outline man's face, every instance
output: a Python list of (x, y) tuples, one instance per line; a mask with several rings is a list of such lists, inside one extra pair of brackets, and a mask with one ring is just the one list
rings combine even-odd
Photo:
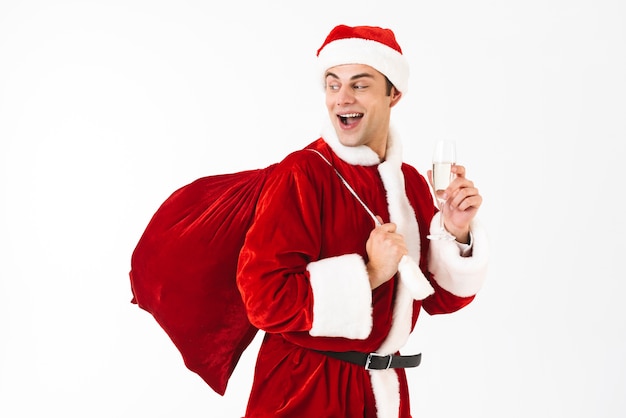
[(327, 110), (340, 142), (346, 146), (367, 145), (382, 158), (385, 156), (391, 109), (397, 102), (402, 94), (394, 88), (391, 89), (391, 94), (387, 95), (387, 80), (380, 72), (369, 66), (360, 64), (348, 64), (333, 67), (328, 69), (325, 76), (325, 89)]

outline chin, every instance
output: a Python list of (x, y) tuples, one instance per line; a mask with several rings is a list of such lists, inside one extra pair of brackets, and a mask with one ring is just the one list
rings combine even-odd
[(339, 141), (341, 145), (348, 147), (356, 147), (362, 145), (361, 143), (353, 141), (348, 141), (342, 140), (340, 137)]
[(337, 133), (337, 135), (338, 139), (341, 145), (349, 147), (354, 147), (358, 146), (363, 145), (361, 142), (359, 138), (356, 138), (351, 135), (347, 134), (340, 130)]

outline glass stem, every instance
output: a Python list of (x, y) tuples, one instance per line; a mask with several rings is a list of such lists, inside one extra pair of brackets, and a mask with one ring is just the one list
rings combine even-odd
[(440, 200), (441, 205), (440, 216), (440, 228), (441, 232), (443, 232), (445, 231), (444, 222), (444, 214), (445, 200)]

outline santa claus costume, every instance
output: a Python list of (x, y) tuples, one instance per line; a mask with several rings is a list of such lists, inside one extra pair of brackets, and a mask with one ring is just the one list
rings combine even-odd
[[(402, 146), (398, 134), (391, 129), (384, 161), (368, 146), (347, 147), (341, 144), (333, 128), (323, 129), (322, 136), (304, 149), (292, 153), (277, 165), (267, 180), (259, 199), (253, 223), (249, 230), (239, 258), (237, 281), (250, 322), (265, 333), (258, 357), (246, 417), (347, 418), (351, 417), (410, 418), (409, 392), (405, 368), (394, 366), (397, 356), (413, 330), (422, 307), (429, 314), (451, 313), (469, 304), (483, 283), (486, 274), (487, 242), (485, 233), (475, 219), (471, 226), (471, 254), (466, 256), (456, 241), (428, 241), (431, 223), (436, 229), (438, 215), (427, 181), (416, 169), (402, 162)], [(408, 66), (393, 33), (386, 28), (339, 26), (332, 31), (318, 53), (321, 69), (348, 63), (366, 64), (383, 73), (399, 91), (407, 91)], [(367, 256), (365, 244), (374, 226), (372, 212), (397, 226), (397, 231), (404, 236), (409, 251), (408, 264), (392, 279), (372, 291), (366, 270)], [(336, 357), (335, 353), (350, 353), (354, 356), (382, 361), (384, 366), (373, 369)], [(420, 285), (424, 295), (415, 294)]]

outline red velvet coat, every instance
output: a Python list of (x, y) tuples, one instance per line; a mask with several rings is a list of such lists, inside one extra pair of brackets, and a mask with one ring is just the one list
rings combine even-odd
[(239, 257), (237, 281), (251, 324), (266, 332), (259, 354), (246, 417), (346, 418), (351, 417), (410, 418), (409, 393), (404, 370), (365, 371), (362, 367), (328, 357), (312, 350), (376, 352), (385, 354), (397, 352), (405, 343), (415, 324), (422, 306), (429, 314), (451, 313), (470, 303), (481, 284), (485, 274), (486, 244), (477, 224), (473, 225), (473, 257), (463, 258), (454, 242), (430, 243), (426, 236), (436, 211), (427, 182), (414, 168), (401, 162), (401, 144), (392, 136), (385, 161), (379, 164), (377, 156), (367, 147), (348, 148), (341, 145), (330, 130), (323, 137), (308, 146), (323, 154), (342, 175), (371, 210), (386, 222), (394, 222), (407, 241), (410, 254), (433, 286), (435, 292), (423, 300), (414, 300), (397, 276), (372, 292), (366, 270), (367, 256), (365, 244), (374, 225), (373, 220), (340, 180), (334, 170), (316, 153), (306, 150), (296, 151), (278, 164), (266, 182), (258, 202), (256, 214)]

